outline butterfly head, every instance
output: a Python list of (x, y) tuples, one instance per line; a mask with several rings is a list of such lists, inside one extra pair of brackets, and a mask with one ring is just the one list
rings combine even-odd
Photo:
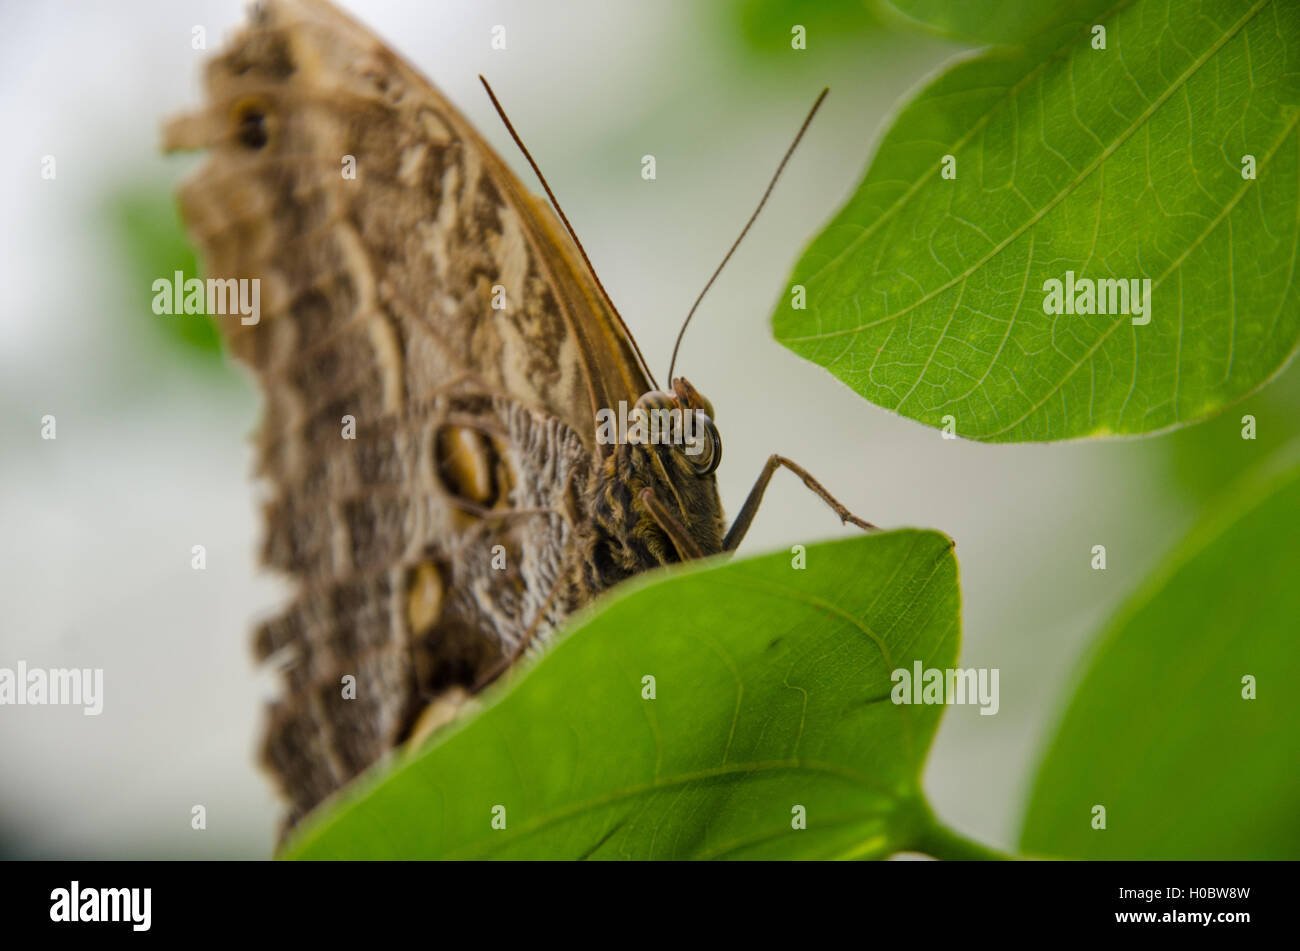
[(646, 392), (636, 402), (633, 413), (640, 421), (651, 442), (663, 446), (659, 456), (686, 474), (702, 477), (714, 473), (721, 461), (721, 439), (713, 420), (714, 410), (709, 400), (701, 395), (686, 379), (680, 377), (672, 380), (672, 392), (654, 390)]
[(592, 567), (603, 588), (645, 568), (721, 552), (725, 527), (714, 473), (721, 459), (721, 440), (712, 418), (713, 406), (684, 379), (673, 379), (671, 391), (651, 390), (642, 394), (628, 414), (626, 432), (605, 460), (605, 467), (595, 500), (593, 518), (605, 537), (596, 547)]

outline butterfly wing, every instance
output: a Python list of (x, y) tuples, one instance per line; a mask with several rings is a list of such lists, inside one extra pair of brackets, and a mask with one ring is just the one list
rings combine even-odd
[(565, 581), (576, 539), (583, 533), (585, 485), (605, 448), (595, 445), (594, 411), (650, 389), (628, 339), (554, 218), (439, 93), (370, 33), (321, 0), (269, 0), (206, 70), (207, 105), (167, 127), (166, 146), (210, 149), (209, 162), (181, 189), (181, 208), (211, 278), (259, 280), (260, 318), (215, 317), (232, 351), (256, 372), (267, 403), (259, 437), (259, 471), (270, 483), (265, 560), (293, 576), (299, 589), (293, 605), (257, 633), (257, 654), (282, 663), (287, 687), (272, 711), (265, 753), (292, 803), (291, 822), (402, 740), (419, 711), (448, 688), (472, 684), (526, 636), (554, 624), (583, 597)]

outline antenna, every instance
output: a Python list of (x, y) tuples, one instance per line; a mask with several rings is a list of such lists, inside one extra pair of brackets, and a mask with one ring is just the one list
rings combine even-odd
[(733, 244), (693, 304), (679, 332), (673, 350), (667, 382), (672, 385), (672, 372), (685, 331), (701, 302), (755, 221), (765, 204), (782, 172), (829, 91), (828, 87), (822, 90), (777, 168), (757, 207)]
[(486, 79), (480, 73), (479, 78), (499, 116), (536, 175), (574, 243), (588, 270), (623, 331), (625, 338), (631, 345), (640, 363), (641, 367), (655, 390), (660, 389), (651, 371), (635, 340), (598, 276), (580, 240), (539, 167), (522, 141)]

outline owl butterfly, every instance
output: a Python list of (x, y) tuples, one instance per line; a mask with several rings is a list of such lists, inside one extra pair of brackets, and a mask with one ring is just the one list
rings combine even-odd
[[(253, 10), (250, 24), (206, 67), (207, 106), (168, 125), (167, 149), (209, 149), (210, 160), (180, 191), (181, 210), (211, 277), (260, 280), (261, 320), (217, 319), (231, 351), (255, 371), (265, 395), (257, 468), (270, 484), (263, 559), (294, 578), (297, 594), (286, 611), (258, 628), (255, 653), (283, 669), (283, 696), (271, 707), (264, 754), (290, 803), (288, 825), (387, 753), (445, 722), (458, 704), (522, 655), (543, 646), (568, 614), (623, 579), (649, 568), (733, 550), (746, 532), (775, 468), (789, 466), (845, 520), (864, 526), (797, 465), (772, 456), (729, 531), (725, 527), (714, 474), (722, 453), (710, 403), (682, 378), (661, 392), (577, 244), (544, 201), (532, 197), (464, 117), (385, 44), (322, 0), (268, 0)], [(703, 435), (691, 454), (683, 443), (604, 444), (597, 439), (596, 413), (624, 402), (645, 409), (675, 409)]]

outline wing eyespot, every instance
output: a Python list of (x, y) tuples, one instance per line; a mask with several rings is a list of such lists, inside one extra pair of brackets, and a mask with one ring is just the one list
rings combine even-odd
[(235, 139), (243, 146), (254, 151), (264, 148), (270, 142), (270, 122), (267, 109), (259, 102), (252, 100), (244, 100), (234, 106), (232, 117)]

